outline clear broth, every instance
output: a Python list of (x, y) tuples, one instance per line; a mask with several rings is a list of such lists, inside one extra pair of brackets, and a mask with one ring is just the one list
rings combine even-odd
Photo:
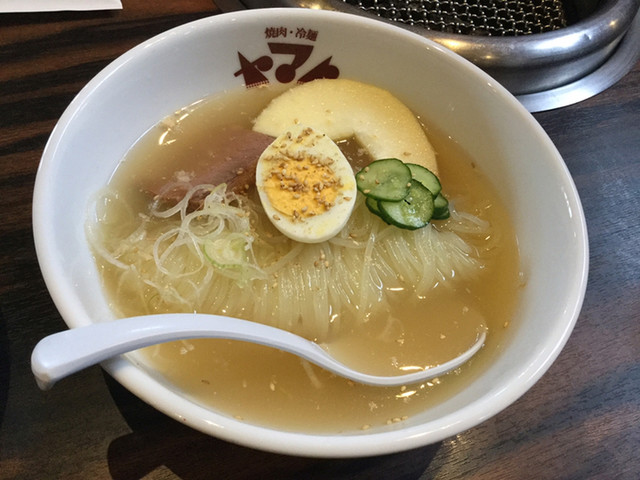
[[(484, 349), (464, 366), (453, 373), (423, 384), (389, 388), (363, 386), (337, 377), (292, 355), (272, 349), (241, 342), (205, 339), (174, 342), (144, 349), (143, 353), (149, 365), (187, 397), (200, 404), (250, 423), (291, 431), (325, 433), (364, 430), (401, 422), (461, 391), (499, 350), (512, 317), (520, 286), (519, 261), (516, 238), (505, 208), (494, 188), (476, 168), (471, 156), (461, 150), (453, 139), (426, 127), (431, 142), (438, 153), (440, 176), (448, 197), (455, 200), (457, 210), (471, 213), (492, 223), (492, 234), (501, 238), (478, 277), (468, 281), (457, 281), (454, 288), (435, 288), (419, 298), (413, 292), (397, 291), (394, 310), (357, 327), (342, 331), (327, 347), (348, 365), (373, 373), (398, 374), (398, 368), (438, 363), (455, 356), (473, 343), (479, 323), (485, 323), (489, 333)], [(141, 212), (146, 209), (148, 198), (139, 188), (151, 171), (154, 177), (170, 179), (176, 171), (190, 168), (193, 162), (210, 162), (215, 156), (215, 134), (231, 124), (250, 128), (250, 122), (277, 92), (260, 88), (207, 100), (178, 112), (151, 129), (132, 149), (115, 173), (110, 186)], [(144, 314), (137, 302), (114, 294), (117, 279), (108, 264), (99, 261), (106, 289), (116, 310), (125, 315)], [(352, 157), (359, 150), (350, 147)], [(106, 225), (102, 234), (110, 235)]]

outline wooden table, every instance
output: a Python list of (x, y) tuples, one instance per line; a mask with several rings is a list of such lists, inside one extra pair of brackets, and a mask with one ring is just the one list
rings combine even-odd
[(589, 225), (591, 271), (585, 303), (573, 335), (551, 370), (523, 397), (500, 414), (477, 427), (438, 444), (403, 453), (372, 458), (347, 460), (309, 459), (263, 453), (211, 438), (181, 425), (148, 407), (95, 367), (69, 378), (64, 385), (45, 393), (39, 391), (30, 372), (29, 355), (38, 339), (65, 327), (46, 290), (36, 261), (31, 228), (31, 198), (38, 161), (50, 132), (66, 106), (87, 81), (112, 60), (135, 45), (169, 28), (220, 11), (209, 0), (124, 0), (124, 10), (115, 12), (0, 14), (0, 479), (207, 479), (274, 478), (317, 479), (366, 478), (403, 479), (640, 479), (640, 212), (640, 65), (609, 90), (577, 105), (535, 115), (562, 153), (580, 192)]

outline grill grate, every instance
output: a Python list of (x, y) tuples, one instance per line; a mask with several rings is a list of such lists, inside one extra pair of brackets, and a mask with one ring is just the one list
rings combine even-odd
[(559, 0), (389, 0), (341, 0), (344, 2), (367, 12), (392, 21), (405, 24), (448, 33), (483, 36), (513, 36), (547, 32), (567, 27), (563, 3)]

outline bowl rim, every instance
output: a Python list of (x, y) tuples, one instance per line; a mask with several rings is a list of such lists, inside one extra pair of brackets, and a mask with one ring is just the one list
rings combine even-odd
[(66, 126), (100, 83), (124, 64), (136, 59), (151, 45), (187, 35), (195, 29), (213, 28), (220, 23), (256, 17), (262, 20), (277, 19), (284, 15), (304, 18), (310, 15), (331, 20), (349, 20), (369, 29), (376, 29), (404, 40), (421, 44), (463, 65), (486, 83), (488, 87), (499, 92), (507, 104), (519, 114), (537, 134), (554, 157), (564, 177), (564, 187), (570, 199), (577, 236), (575, 253), (579, 259), (571, 303), (567, 302), (559, 334), (546, 343), (544, 356), (536, 365), (526, 365), (520, 372), (519, 379), (507, 389), (471, 402), (462, 409), (434, 421), (404, 428), (379, 432), (371, 431), (339, 435), (290, 432), (244, 423), (227, 415), (209, 410), (194, 403), (165, 387), (137, 364), (133, 355), (126, 355), (106, 361), (102, 365), (115, 379), (140, 398), (162, 412), (184, 424), (221, 439), (246, 446), (276, 453), (313, 457), (359, 457), (394, 453), (438, 442), (475, 426), (503, 410), (533, 386), (555, 360), (566, 343), (578, 317), (585, 295), (588, 271), (588, 248), (586, 223), (576, 187), (564, 162), (543, 129), (518, 101), (505, 89), (485, 73), (455, 53), (428, 39), (399, 27), (348, 13), (303, 9), (271, 8), (226, 13), (199, 19), (171, 29), (151, 38), (118, 57), (94, 77), (76, 96), (61, 116), (47, 143), (37, 172), (33, 202), (33, 230), (37, 256), (48, 290), (64, 321), (73, 329), (74, 307), (67, 301), (74, 293), (70, 286), (55, 280), (64, 276), (55, 251), (47, 241), (48, 233), (42, 204), (55, 187), (46, 179), (58, 146), (64, 136)]

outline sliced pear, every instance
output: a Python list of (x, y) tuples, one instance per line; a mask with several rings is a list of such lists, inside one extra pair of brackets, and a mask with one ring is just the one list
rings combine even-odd
[(292, 125), (300, 123), (326, 133), (334, 142), (354, 136), (374, 159), (397, 158), (405, 162), (419, 164), (438, 174), (436, 155), (422, 127), (411, 110), (389, 92), (377, 87), (348, 79), (321, 79), (294, 87), (274, 99), (257, 117), (253, 129), (258, 132), (275, 137), (279, 135)]

